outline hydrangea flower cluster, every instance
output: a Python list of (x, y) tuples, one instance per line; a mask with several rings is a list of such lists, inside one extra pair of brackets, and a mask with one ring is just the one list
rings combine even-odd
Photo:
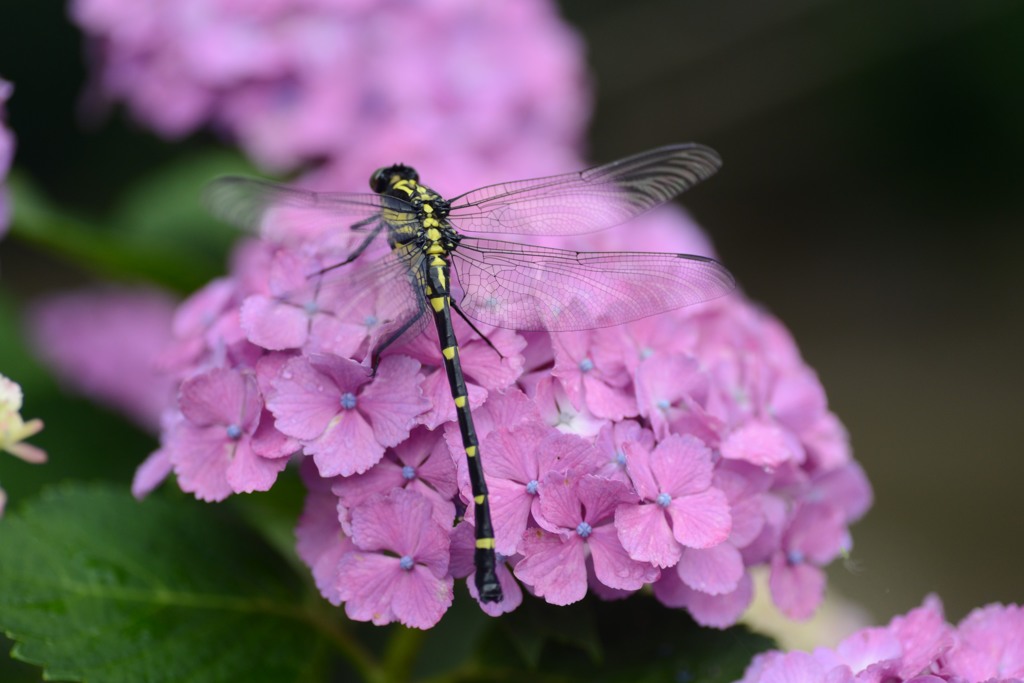
[[(0, 373), (0, 452), (6, 452), (28, 463), (37, 464), (44, 463), (47, 458), (46, 453), (38, 447), (23, 442), (43, 429), (43, 422), (39, 419), (33, 419), (25, 422), (20, 413), (23, 401), (23, 394), (20, 386)], [(7, 498), (6, 493), (0, 487), (0, 515), (3, 514)]]
[[(522, 586), (550, 603), (570, 604), (590, 592), (611, 600), (650, 585), (663, 604), (688, 609), (702, 624), (732, 624), (751, 600), (750, 566), (771, 565), (771, 593), (785, 614), (806, 617), (822, 599), (824, 565), (851, 546), (847, 528), (870, 505), (870, 489), (850, 453), (845, 431), (826, 406), (823, 389), (778, 321), (737, 296), (618, 327), (577, 333), (516, 332), (477, 324), (486, 341), (458, 318), (455, 324), (491, 498), (504, 602), (482, 605), (491, 615), (509, 611), (522, 600)], [(139, 470), (132, 489), (141, 496), (174, 471), (180, 487), (207, 501), (269, 488), (295, 455), (310, 492), (297, 530), (299, 551), (325, 597), (357, 619), (429, 628), (451, 604), (454, 581), (467, 579), (472, 594), (473, 519), (468, 477), (438, 342), (431, 330), (389, 346), (374, 373), (369, 356), (411, 299), (406, 285), (374, 278), (372, 250), (342, 269), (310, 278), (352, 251), (345, 220), (282, 206), (266, 215), (262, 236), (236, 250), (230, 274), (205, 286), (174, 315), (174, 343), (160, 363), (180, 387), (176, 406), (162, 414), (161, 446)], [(427, 183), (448, 196), (482, 184), (581, 167), (577, 155), (589, 102), (581, 43), (546, 0), (511, 3), (317, 0), (161, 0), (140, 5), (106, 0), (73, 0), (71, 14), (93, 40), (101, 90), (169, 137), (210, 125), (238, 141), (259, 163), (276, 168), (324, 160), (301, 184), (318, 189), (363, 189), (370, 169), (398, 161), (416, 166)], [(682, 214), (667, 210), (635, 222), (633, 229), (544, 243), (568, 248), (673, 251), (710, 255), (710, 247)]]
[[(569, 605), (591, 591), (605, 599), (619, 598), (650, 584), (664, 605), (687, 608), (700, 623), (721, 627), (734, 623), (752, 599), (749, 567), (770, 564), (773, 600), (790, 617), (809, 616), (821, 600), (825, 579), (822, 567), (851, 546), (847, 528), (870, 504), (870, 488), (850, 454), (846, 434), (826, 404), (823, 390), (780, 323), (738, 295), (619, 327), (572, 333), (518, 332), (479, 325), (490, 346), (458, 318), (455, 322), (490, 495), (505, 601), (481, 606), (493, 615), (514, 609), (522, 599), (521, 585), (552, 604)], [(388, 347), (375, 373), (370, 370), (371, 351), (405, 300), (372, 277), (376, 254), (365, 254), (349, 265), (309, 278), (352, 248), (337, 225), (290, 207), (270, 211), (265, 232), (275, 237), (249, 243), (237, 252), (231, 276), (211, 283), (184, 304), (175, 318), (176, 343), (163, 360), (182, 380), (178, 407), (165, 416), (162, 446), (138, 472), (134, 491), (143, 495), (173, 469), (182, 488), (207, 501), (270, 488), (294, 452), (300, 454), (310, 497), (297, 530), (300, 550), (324, 595), (354, 618), (426, 628), (437, 622), (453, 600), (453, 581), (472, 577), (472, 500), (459, 431), (436, 336), (428, 331)], [(693, 225), (672, 210), (646, 216), (629, 236), (632, 244), (693, 252), (705, 249)], [(605, 249), (621, 246), (611, 230), (593, 241)]]
[(11, 83), (0, 79), (0, 238), (5, 234), (10, 222), (10, 209), (6, 191), (3, 186), (3, 182), (9, 172), (13, 158), (15, 143), (13, 134), (5, 125), (5, 105), (14, 90)]
[(280, 170), (308, 160), (340, 159), (358, 175), (400, 152), (405, 162), (425, 165), (434, 153), (445, 149), (444, 159), (481, 159), (505, 169), (523, 167), (532, 158), (564, 159), (578, 146), (589, 111), (582, 44), (547, 0), (522, 0), (512, 3), (482, 3), (472, 0), (389, 2), (374, 0), (162, 0), (143, 3), (103, 0), (73, 0), (71, 16), (89, 37), (98, 66), (97, 87), (106, 98), (125, 101), (137, 118), (167, 137), (177, 137), (208, 125), (229, 135), (263, 166)]
[(945, 621), (942, 605), (937, 596), (928, 596), (922, 606), (892, 620), (888, 626), (863, 629), (848, 637), (834, 649), (819, 648), (810, 653), (798, 651), (788, 652), (771, 651), (755, 657), (740, 683), (765, 683), (779, 681), (790, 683), (967, 683), (1018, 683), (1024, 679), (1024, 610), (1019, 606), (994, 604), (974, 610), (955, 627)]

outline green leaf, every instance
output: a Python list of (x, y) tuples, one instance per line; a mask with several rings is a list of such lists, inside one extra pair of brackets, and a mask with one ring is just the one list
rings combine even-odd
[(320, 596), (310, 596), (282, 558), (225, 510), (189, 501), (171, 502), (154, 498), (140, 502), (112, 487), (82, 486), (52, 490), (0, 522), (0, 626), (15, 643), (14, 657), (43, 666), (48, 679), (135, 683), (231, 681), (270, 682), (318, 680), (326, 646), (352, 647), (330, 616), (324, 618)]
[(236, 154), (219, 150), (186, 157), (145, 176), (126, 190), (110, 216), (86, 218), (57, 205), (20, 172), (12, 173), (9, 180), (13, 210), (12, 234), (60, 256), (99, 276), (149, 281), (178, 291), (191, 291), (223, 271), (225, 254), (240, 233), (211, 217), (201, 203), (202, 189), (208, 181), (220, 174), (250, 172), (250, 167)]
[[(738, 680), (754, 655), (773, 646), (769, 639), (739, 627), (723, 631), (699, 627), (683, 611), (666, 608), (649, 596), (635, 595), (623, 601), (603, 602), (590, 598), (570, 607), (555, 607), (527, 599), (522, 606), (535, 613), (525, 619), (501, 619), (491, 631), (480, 658), (461, 680), (493, 679), (603, 683), (653, 683), (674, 682), (725, 683)], [(531, 622), (539, 629), (527, 657), (523, 656), (522, 643)]]

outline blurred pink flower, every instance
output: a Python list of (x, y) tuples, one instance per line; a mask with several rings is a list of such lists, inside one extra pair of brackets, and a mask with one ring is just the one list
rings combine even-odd
[[(431, 159), (482, 159), (507, 169), (529, 158), (522, 149), (571, 151), (579, 144), (589, 111), (588, 87), (581, 43), (547, 0), (520, 0), (514, 3), (480, 3), (475, 0), (394, 3), (341, 0), (303, 0), (296, 2), (259, 2), (231, 0), (161, 0), (136, 5), (115, 0), (73, 0), (70, 15), (91, 39), (96, 71), (94, 86), (110, 99), (125, 101), (136, 117), (164, 135), (177, 138), (206, 125), (225, 132), (267, 168), (285, 168), (312, 159), (344, 159), (349, 170), (372, 168), (399, 153), (406, 163), (422, 164)], [(426, 169), (443, 178), (443, 168)]]
[(842, 641), (835, 649), (819, 648), (812, 653), (772, 651), (755, 656), (740, 683), (766, 683), (770, 682), (821, 683), (847, 682), (868, 683), (1017, 683), (1024, 675), (1024, 613), (1018, 605), (992, 605), (972, 611), (956, 628), (945, 621), (941, 603), (936, 596), (928, 596), (922, 606), (892, 620), (888, 626), (862, 629)]
[(4, 181), (11, 167), (14, 154), (15, 142), (13, 134), (5, 125), (6, 118), (5, 105), (13, 93), (13, 85), (0, 78), (0, 239), (5, 235), (10, 221), (10, 208)]
[(167, 343), (176, 302), (164, 292), (144, 288), (122, 289), (107, 288), (52, 295), (36, 302), (30, 310), (28, 323), (36, 352), (72, 389), (126, 414), (147, 430), (154, 432), (160, 429), (162, 412), (173, 403), (175, 380), (159, 370), (158, 359)]

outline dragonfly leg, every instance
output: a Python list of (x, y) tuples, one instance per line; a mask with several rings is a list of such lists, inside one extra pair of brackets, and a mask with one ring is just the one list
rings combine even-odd
[(470, 327), (501, 359), (505, 359), (504, 355), (499, 351), (486, 335), (483, 334), (467, 316), (461, 309), (453, 299), (450, 303), (451, 308), (455, 310), (456, 312)]
[[(354, 261), (362, 254), (383, 228), (384, 224), (381, 221), (378, 226), (372, 230), (369, 234), (355, 250), (343, 261), (321, 269), (311, 274), (310, 277), (324, 274), (330, 271), (348, 264)], [(362, 221), (354, 225), (360, 225), (366, 223), (366, 221)], [(375, 221), (378, 217), (372, 217)]]
[(382, 342), (375, 347), (371, 355), (371, 377), (374, 377), (380, 362), (383, 351), (389, 346), (399, 340), (420, 318), (419, 314), (412, 317), (401, 325), (398, 329), (393, 332)]

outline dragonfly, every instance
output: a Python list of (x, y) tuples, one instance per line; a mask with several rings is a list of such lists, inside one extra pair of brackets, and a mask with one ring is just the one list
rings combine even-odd
[(212, 182), (206, 194), (214, 214), (245, 229), (260, 230), (274, 211), (292, 211), (303, 220), (344, 232), (345, 254), (305, 277), (316, 281), (314, 292), (334, 289), (335, 314), (350, 309), (363, 297), (373, 297), (387, 308), (372, 344), (371, 367), (375, 370), (384, 350), (419, 333), (433, 319), (467, 461), (474, 507), (476, 588), (481, 602), (500, 602), (504, 595), (498, 579), (494, 534), (483, 465), (453, 323), (453, 311), (487, 342), (474, 322), (515, 330), (577, 331), (617, 325), (724, 296), (735, 288), (735, 279), (719, 261), (703, 256), (676, 253), (575, 251), (501, 239), (512, 235), (538, 238), (581, 235), (622, 224), (666, 202), (715, 173), (722, 163), (717, 153), (704, 145), (688, 143), (660, 147), (577, 172), (489, 185), (447, 199), (422, 183), (415, 168), (401, 164), (379, 168), (369, 177), (372, 193), (313, 192), (253, 178), (223, 177)]

